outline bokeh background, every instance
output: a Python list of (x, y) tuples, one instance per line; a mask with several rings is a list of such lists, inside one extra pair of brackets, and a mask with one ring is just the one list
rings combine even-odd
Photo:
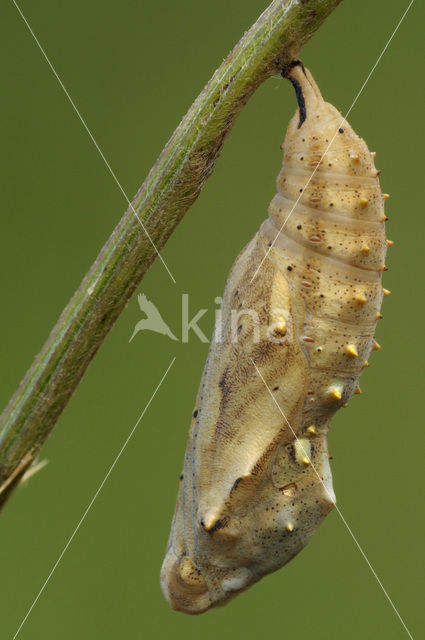
[[(215, 639), (274, 637), (328, 639), (397, 639), (408, 637), (337, 513), (332, 512), (306, 549), (290, 565), (268, 577), (226, 607), (192, 618), (171, 611), (161, 595), (158, 576), (168, 535), (192, 408), (208, 347), (192, 334), (187, 345), (147, 331), (128, 341), (141, 315), (134, 297), (101, 348), (43, 450), (50, 464), (15, 494), (1, 515), (0, 538), (1, 576), (0, 637), (11, 639), (173, 356), (176, 362), (20, 633), (21, 640), (142, 638)], [(423, 5), (416, 1), (348, 118), (376, 154), (383, 190), (389, 192), (387, 235), (397, 242), (389, 254), (385, 285), (394, 292), (386, 301), (376, 337), (383, 346), (360, 381), (364, 392), (334, 418), (329, 440), (338, 505), (414, 636), (420, 633), (423, 604), (424, 299), (423, 170)], [(0, 400), (4, 406), (62, 310), (127, 205), (11, 1), (4, 1), (0, 10), (1, 243)], [(134, 194), (178, 122), (225, 55), (266, 6), (265, 0), (111, 1), (22, 0), (19, 4), (129, 196)], [(296, 104), (291, 85), (276, 77), (264, 84), (243, 111), (202, 194), (166, 246), (163, 255), (178, 282), (175, 286), (157, 260), (138, 289), (156, 304), (175, 333), (181, 336), (181, 293), (189, 293), (190, 313), (206, 307), (200, 326), (209, 337), (214, 324), (215, 297), (221, 294), (231, 263), (265, 216), (281, 161), (279, 146)], [(392, 0), (344, 1), (302, 52), (302, 59), (311, 68), (325, 97), (346, 112), (409, 2)]]

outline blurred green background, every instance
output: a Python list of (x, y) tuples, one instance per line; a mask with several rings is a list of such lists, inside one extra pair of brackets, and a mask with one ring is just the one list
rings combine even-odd
[[(0, 539), (1, 568), (0, 637), (11, 639), (173, 356), (176, 362), (20, 633), (21, 640), (142, 638), (217, 639), (270, 637), (328, 639), (396, 639), (408, 637), (337, 513), (332, 512), (306, 549), (287, 567), (267, 578), (225, 607), (194, 618), (170, 611), (160, 591), (158, 576), (169, 531), (190, 417), (208, 347), (192, 334), (188, 345), (146, 331), (128, 340), (141, 315), (134, 297), (96, 357), (42, 452), (50, 464), (15, 494), (1, 516)], [(348, 118), (376, 153), (383, 191), (389, 191), (387, 235), (397, 243), (388, 256), (384, 285), (394, 292), (385, 303), (376, 338), (383, 346), (360, 381), (364, 392), (334, 418), (329, 439), (338, 505), (414, 636), (419, 633), (423, 611), (423, 359), (423, 187), (423, 5), (416, 1)], [(75, 288), (127, 206), (122, 196), (10, 0), (0, 7), (1, 77), (1, 235), (2, 311), (0, 315), (1, 405), (5, 405)], [(265, 0), (167, 1), (21, 0), (20, 6), (128, 194), (132, 197), (178, 122), (225, 55), (266, 6)], [(264, 84), (243, 111), (202, 194), (166, 246), (163, 255), (178, 282), (175, 286), (157, 260), (138, 289), (156, 304), (177, 336), (181, 331), (181, 293), (190, 293), (190, 313), (208, 308), (199, 325), (209, 337), (212, 330), (216, 297), (221, 294), (232, 261), (264, 220), (282, 158), (279, 146), (296, 104), (291, 85), (276, 77)], [(326, 98), (346, 112), (409, 2), (392, 0), (344, 1), (301, 53)]]

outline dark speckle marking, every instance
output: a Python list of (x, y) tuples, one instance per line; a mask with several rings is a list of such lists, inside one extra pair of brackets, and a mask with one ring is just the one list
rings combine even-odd
[(220, 529), (224, 526), (225, 523), (221, 520), (218, 520), (212, 528), (210, 529), (209, 533), (212, 533)]
[[(226, 522), (222, 520), (218, 520), (213, 527), (208, 530), (208, 533), (211, 534), (225, 526)], [(200, 522), (201, 527), (205, 530), (205, 524), (203, 519), (201, 519)]]
[(223, 374), (218, 384), (219, 387), (224, 388), (226, 384), (226, 380), (228, 372), (228, 371), (227, 367)]
[(293, 268), (290, 266), (288, 266), (287, 269), (288, 271), (292, 271)]
[(181, 482), (183, 480), (184, 476), (182, 473), (179, 478)]
[(297, 229), (300, 230), (302, 227), (302, 225), (297, 225)]
[(242, 479), (242, 477), (238, 477), (235, 481), (232, 487), (230, 492), (230, 496), (232, 496), (233, 492), (234, 492), (241, 481)]
[(344, 133), (344, 129), (343, 128), (339, 128), (338, 132), (341, 134)]
[(198, 415), (198, 410), (195, 410), (193, 413), (193, 418), (196, 418)]
[(276, 391), (280, 388), (277, 386), (273, 388), (273, 391)]

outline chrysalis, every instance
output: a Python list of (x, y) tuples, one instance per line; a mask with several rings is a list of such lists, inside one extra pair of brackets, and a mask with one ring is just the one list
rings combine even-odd
[(221, 337), (218, 341), (216, 328), (205, 367), (190, 430), (173, 523), (161, 575), (161, 586), (173, 609), (197, 614), (225, 602), (267, 574), (283, 566), (307, 544), (313, 533), (335, 503), (326, 440), (330, 417), (358, 391), (358, 380), (371, 351), (380, 347), (373, 340), (383, 294), (381, 278), (386, 250), (384, 203), (373, 154), (333, 106), (324, 101), (309, 71), (296, 63), (287, 74), (296, 89), (299, 108), (289, 125), (284, 145), (283, 167), (277, 178), (277, 193), (269, 206), (269, 217), (236, 260), (223, 293)]

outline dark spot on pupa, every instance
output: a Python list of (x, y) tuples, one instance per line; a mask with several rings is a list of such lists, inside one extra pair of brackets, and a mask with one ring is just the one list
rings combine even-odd
[(242, 479), (242, 477), (238, 477), (233, 484), (233, 485), (230, 492), (230, 496), (232, 496), (233, 492), (234, 492), (241, 481)]
[(181, 482), (183, 480), (184, 476), (182, 473), (179, 478)]
[(338, 132), (341, 134), (344, 133), (344, 129), (343, 128), (339, 128)]
[[(226, 522), (225, 520), (218, 520), (213, 527), (208, 530), (208, 533), (211, 534), (225, 526)], [(200, 521), (200, 525), (205, 531), (205, 524), (203, 519), (201, 519)]]
[(288, 266), (287, 269), (288, 271), (292, 271), (292, 267), (290, 266)]
[(228, 369), (227, 367), (224, 371), (222, 376), (218, 384), (219, 387), (224, 388), (225, 388), (227, 381)]
[(297, 225), (297, 229), (300, 230), (302, 227), (302, 225)]
[(277, 386), (273, 388), (273, 391), (275, 391), (279, 389), (279, 387)]
[(195, 410), (193, 413), (193, 418), (196, 418), (198, 415), (198, 410)]
[(209, 533), (213, 533), (223, 527), (225, 523), (223, 520), (218, 520), (215, 524), (210, 530)]

